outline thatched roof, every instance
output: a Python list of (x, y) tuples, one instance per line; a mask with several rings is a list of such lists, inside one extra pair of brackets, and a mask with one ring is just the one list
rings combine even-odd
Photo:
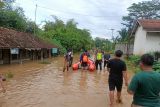
[(37, 37), (31, 34), (23, 32), (21, 32), (10, 29), (0, 27), (0, 48), (49, 48), (47, 49), (58, 47), (50, 43), (48, 43)]

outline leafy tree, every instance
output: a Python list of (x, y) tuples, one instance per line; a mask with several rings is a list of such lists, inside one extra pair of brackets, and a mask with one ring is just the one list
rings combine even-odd
[(158, 0), (153, 0), (151, 1), (143, 1), (136, 4), (137, 3), (134, 3), (127, 9), (129, 13), (128, 14), (128, 15), (123, 17), (122, 20), (123, 18), (124, 23), (121, 23), (124, 25), (129, 29), (132, 27), (134, 20), (139, 19), (159, 19), (160, 17), (160, 1)]
[(117, 41), (120, 42), (127, 42), (129, 37), (128, 36), (128, 30), (126, 28), (122, 28), (119, 32), (118, 30), (119, 35), (120, 36), (116, 38), (118, 38)]
[(111, 51), (112, 49), (112, 42), (110, 40), (102, 38), (96, 37), (95, 40), (95, 44), (96, 48), (103, 49), (101, 50), (107, 51)]
[(26, 24), (26, 31), (25, 29), (26, 32), (34, 34), (34, 30), (37, 35), (38, 33), (39, 32), (40, 34), (41, 30), (38, 26), (39, 25), (34, 24), (36, 23), (30, 20), (28, 20)]
[(59, 46), (60, 45), (66, 49), (71, 48), (76, 52), (80, 50), (82, 49), (80, 48), (89, 49), (90, 49), (93, 44), (93, 41), (91, 35), (90, 37), (90, 33), (89, 30), (85, 29), (81, 29), (77, 28), (77, 26), (78, 22), (77, 24), (73, 19), (68, 20), (66, 23), (66, 24), (61, 20), (54, 16), (54, 20), (52, 21), (46, 21), (45, 25), (44, 26), (44, 31), (42, 35), (44, 37), (52, 40), (57, 41), (59, 42)]
[(54, 20), (50, 21), (45, 21), (45, 26), (44, 24), (43, 30), (38, 27), (39, 26), (34, 24), (36, 23), (32, 21), (27, 19), (22, 8), (18, 7), (16, 7), (12, 5), (15, 0), (4, 0), (2, 1), (4, 2), (0, 1), (0, 26), (10, 28), (21, 31), (30, 33), (34, 33), (34, 32), (41, 38), (47, 41), (55, 44), (60, 47), (61, 53), (63, 53), (67, 50), (65, 49), (71, 48), (76, 52), (80, 50), (82, 49), (80, 48), (89, 49), (94, 45), (94, 42), (90, 34), (89, 30), (85, 29), (81, 29), (77, 28), (77, 24), (79, 24), (72, 19), (69, 20), (65, 23), (61, 20), (56, 17), (57, 16), (52, 16)]
[(1, 1), (1, 4), (3, 4), (0, 10), (0, 15), (1, 13), (0, 18), (0, 26), (9, 28), (13, 28), (20, 31), (25, 31), (26, 27), (26, 19), (22, 8), (18, 7), (17, 7), (14, 9), (13, 10), (12, 3), (15, 1), (13, 0), (6, 0), (2, 3)]
[(9, 10), (13, 10), (13, 6), (11, 5), (16, 1), (14, 0), (4, 0), (0, 1), (0, 3), (1, 7), (0, 5), (1, 8), (0, 9)]
[(0, 1), (0, 10), (3, 9), (4, 5), (5, 5), (4, 2)]

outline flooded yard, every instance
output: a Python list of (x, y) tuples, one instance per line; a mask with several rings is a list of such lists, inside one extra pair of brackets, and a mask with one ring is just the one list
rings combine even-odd
[[(5, 84), (6, 89), (6, 93), (0, 93), (0, 107), (109, 107), (108, 88), (108, 75), (107, 71), (105, 72), (81, 72), (81, 70), (77, 71), (62, 72), (63, 66), (63, 58), (59, 57), (51, 60), (51, 64), (41, 64), (38, 62), (29, 62), (24, 64), (16, 65), (9, 65), (1, 66), (0, 72), (9, 72), (7, 71), (13, 72), (14, 76), (13, 78), (6, 81)], [(123, 96), (123, 104), (118, 104), (114, 107), (129, 107), (131, 103), (132, 99), (132, 97), (126, 93), (127, 88), (124, 85), (122, 94)]]

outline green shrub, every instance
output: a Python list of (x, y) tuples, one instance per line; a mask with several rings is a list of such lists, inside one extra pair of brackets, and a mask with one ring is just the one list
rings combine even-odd
[(8, 71), (5, 75), (6, 78), (13, 78), (14, 74), (12, 72)]
[(140, 61), (140, 56), (134, 55), (133, 55), (129, 57), (129, 60), (136, 66), (138, 66)]
[[(133, 66), (135, 67), (132, 67), (133, 71), (136, 73), (138, 73), (140, 70), (139, 65), (138, 67), (140, 60), (140, 56), (133, 55), (129, 57), (128, 64), (126, 65)], [(153, 69), (155, 71), (160, 72), (160, 62), (156, 61), (158, 62), (154, 62)], [(152, 55), (151, 52), (150, 54)]]
[(160, 72), (160, 62), (155, 62), (153, 66), (153, 69), (158, 72)]

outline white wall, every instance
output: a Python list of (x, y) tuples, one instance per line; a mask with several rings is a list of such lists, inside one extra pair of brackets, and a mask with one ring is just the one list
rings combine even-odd
[(145, 53), (149, 52), (160, 51), (160, 31), (159, 33), (157, 32), (158, 33), (154, 32), (151, 33), (150, 31), (148, 34), (147, 32), (146, 40), (145, 49)]
[(145, 52), (146, 38), (146, 31), (141, 27), (143, 26), (139, 26), (137, 29), (136, 34), (135, 32), (135, 36), (134, 45), (133, 54), (138, 55), (144, 54)]

